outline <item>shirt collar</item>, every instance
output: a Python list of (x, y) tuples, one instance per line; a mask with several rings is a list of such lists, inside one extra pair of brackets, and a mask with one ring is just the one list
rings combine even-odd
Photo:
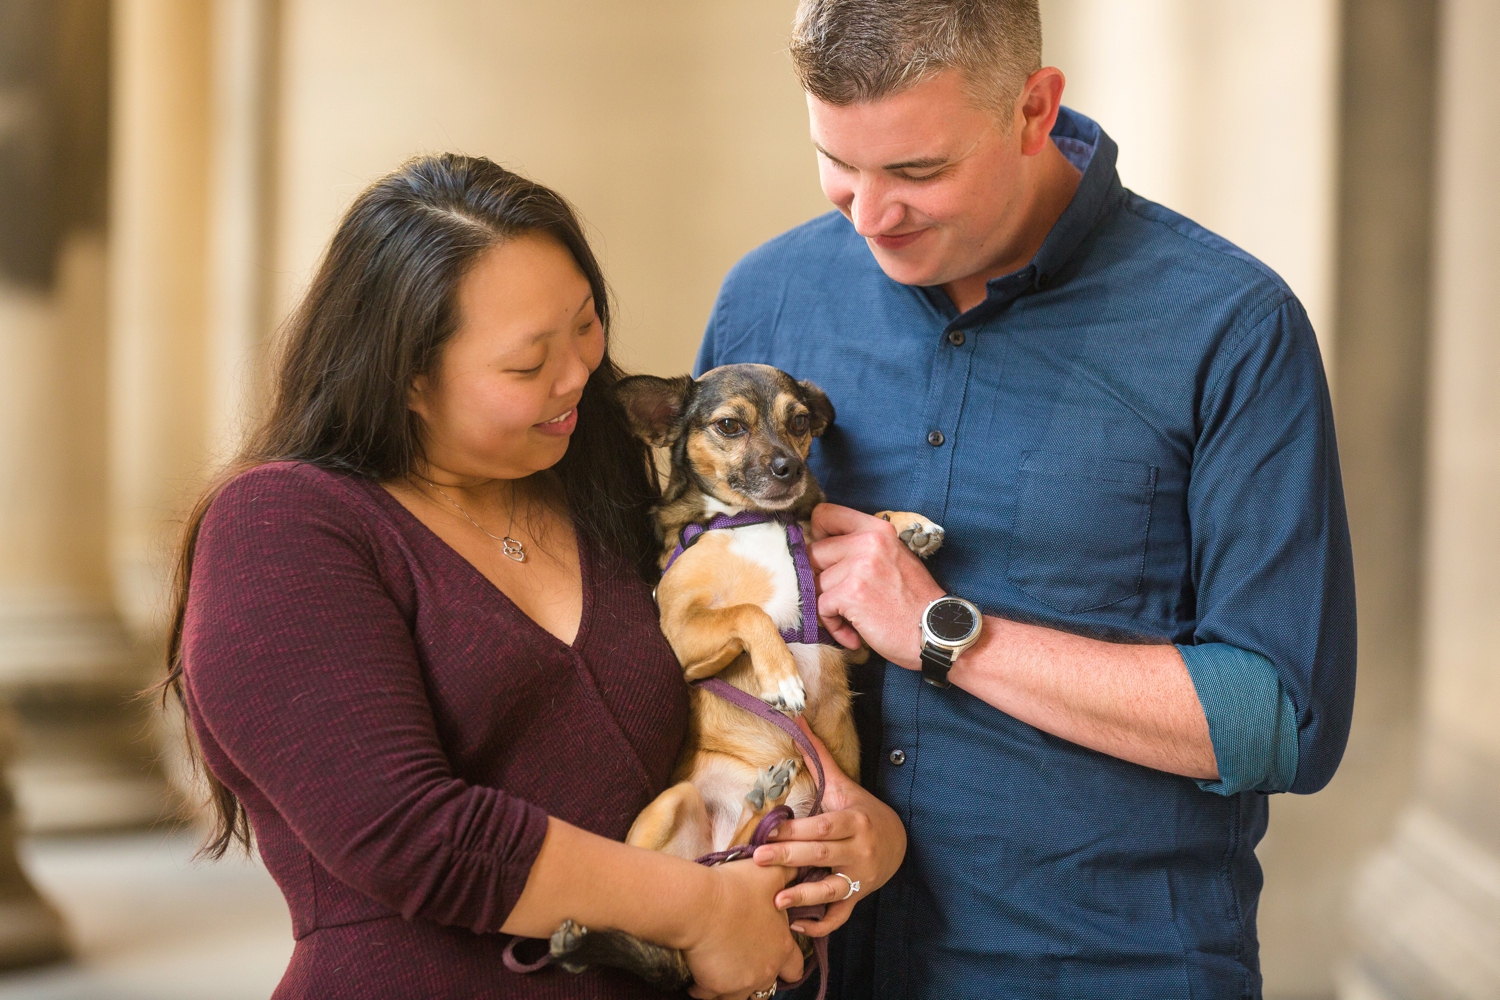
[[(952, 320), (949, 328), (966, 327), (986, 321), (1017, 298), (1040, 288), (1070, 261), (1092, 231), (1123, 199), (1123, 190), (1116, 170), (1117, 146), (1095, 121), (1064, 106), (1050, 135), (1059, 149), (1083, 175), (1071, 201), (1054, 225), (1027, 267), (987, 281), (987, 300)], [(946, 311), (953, 317), (952, 305), (948, 302)], [(947, 295), (938, 295), (944, 303)]]
[(1094, 120), (1063, 107), (1051, 133), (1055, 144), (1083, 175), (1073, 198), (1053, 227), (1032, 261), (1039, 283), (1052, 276), (1067, 263), (1098, 224), (1122, 200), (1123, 192), (1116, 169), (1118, 147)]

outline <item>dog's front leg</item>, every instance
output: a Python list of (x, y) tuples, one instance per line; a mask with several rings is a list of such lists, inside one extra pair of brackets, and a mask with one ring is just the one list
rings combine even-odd
[(772, 706), (795, 715), (803, 711), (806, 701), (804, 686), (793, 657), (771, 618), (760, 607), (744, 604), (715, 608), (693, 600), (673, 601), (665, 590), (661, 591), (662, 629), (683, 667), (685, 676), (690, 682), (716, 675), (743, 653), (748, 653), (757, 688), (756, 695)]

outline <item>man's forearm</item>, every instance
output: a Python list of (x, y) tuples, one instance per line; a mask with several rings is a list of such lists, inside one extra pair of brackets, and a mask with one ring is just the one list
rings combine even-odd
[[(1197, 779), (1217, 779), (1218, 771), (1207, 719), (1187, 667), (1175, 646), (1115, 644), (987, 616), (978, 642), (960, 656), (949, 674), (950, 682), (1000, 710), (1043, 731), (1121, 759)], [(921, 562), (898, 539), (892, 523), (832, 504), (821, 504), (813, 511), (810, 559), (819, 575), (819, 617), (840, 642), (853, 649), (861, 639), (891, 663), (912, 670), (920, 669), (920, 615), (929, 602), (944, 593)]]
[(1187, 668), (1175, 646), (1116, 644), (986, 616), (980, 641), (961, 656), (948, 676), (951, 683), (1017, 719), (1053, 735), (1133, 763), (1193, 778), (1214, 779), (1218, 773), (1207, 720)]

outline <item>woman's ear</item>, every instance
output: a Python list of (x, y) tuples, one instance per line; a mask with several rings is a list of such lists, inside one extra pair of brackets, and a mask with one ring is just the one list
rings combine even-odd
[(430, 381), (425, 374), (416, 376), (409, 385), (406, 396), (406, 404), (408, 410), (415, 413), (424, 420), (430, 420), (430, 415), (428, 411), (427, 398), (430, 387)]
[(809, 409), (811, 416), (810, 434), (814, 437), (821, 436), (828, 427), (833, 424), (835, 417), (835, 409), (828, 397), (820, 388), (810, 381), (802, 380), (797, 383), (803, 394), (803, 402)]
[(638, 375), (621, 379), (613, 388), (613, 394), (623, 407), (632, 432), (648, 444), (659, 447), (670, 446), (678, 437), (681, 427), (681, 420), (694, 384), (692, 378), (686, 375), (668, 379), (645, 375)]

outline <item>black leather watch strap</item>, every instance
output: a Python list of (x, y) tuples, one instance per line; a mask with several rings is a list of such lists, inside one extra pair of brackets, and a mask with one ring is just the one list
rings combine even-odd
[(950, 651), (936, 647), (928, 643), (924, 643), (921, 652), (922, 672), (924, 680), (935, 687), (942, 688), (950, 687), (948, 674), (953, 662)]

